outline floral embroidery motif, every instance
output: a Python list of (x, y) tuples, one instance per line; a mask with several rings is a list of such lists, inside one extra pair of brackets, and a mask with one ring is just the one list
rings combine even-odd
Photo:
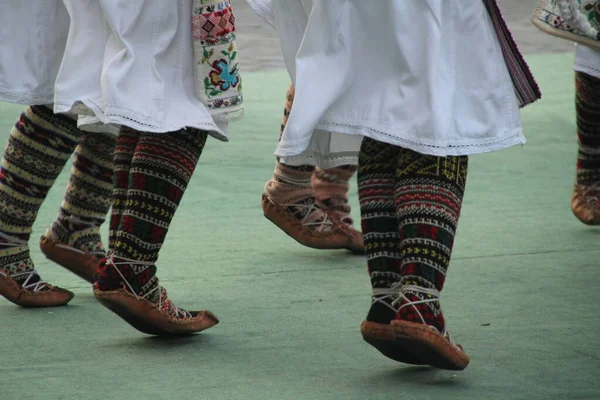
[(230, 0), (194, 0), (192, 16), (192, 36), (194, 43), (195, 66), (197, 94), (213, 115), (241, 111), (243, 103), (241, 77), (239, 73), (239, 66), (238, 53), (235, 42), (236, 36), (235, 17), (232, 9)]
[(600, 1), (596, 0), (575, 0), (579, 7), (572, 7), (570, 1), (566, 0), (545, 0), (539, 5), (534, 14), (534, 24), (542, 23), (553, 29), (574, 35), (572, 40), (577, 41), (577, 37), (588, 38), (594, 40), (600, 40)]
[[(227, 49), (220, 52), (221, 56), (228, 57), (226, 58), (214, 59), (211, 65), (212, 70), (207, 78), (206, 76), (204, 84), (207, 97), (218, 95), (221, 92), (226, 91), (233, 87), (234, 89), (241, 81), (238, 71), (237, 56), (237, 52), (231, 43)], [(201, 61), (203, 64), (208, 62), (213, 59), (214, 52), (214, 48), (209, 51), (205, 50)]]
[(229, 71), (227, 61), (221, 59), (213, 63), (214, 70), (210, 75), (210, 83), (213, 85), (218, 85), (222, 91), (228, 90), (232, 86), (234, 87), (238, 84), (240, 80), (236, 73), (235, 68), (233, 71)]

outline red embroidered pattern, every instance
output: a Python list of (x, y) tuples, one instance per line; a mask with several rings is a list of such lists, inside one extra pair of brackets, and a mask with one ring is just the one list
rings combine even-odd
[(217, 41), (230, 34), (236, 31), (235, 24), (235, 18), (230, 4), (226, 1), (227, 8), (219, 11), (215, 11), (192, 16), (192, 36), (194, 40)]

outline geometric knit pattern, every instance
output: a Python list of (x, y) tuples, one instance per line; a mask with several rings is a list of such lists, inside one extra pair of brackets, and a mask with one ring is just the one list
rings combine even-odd
[[(425, 156), (404, 148), (400, 155), (396, 171), (396, 184), (395, 193), (397, 214), (399, 221), (399, 231), (400, 253), (402, 258), (400, 272), (402, 285), (414, 285), (425, 288), (442, 290), (450, 261), (465, 189), (468, 163), (468, 156), (446, 157)], [(442, 332), (446, 326), (438, 302), (415, 305), (425, 320)], [(413, 307), (406, 307), (399, 311), (397, 318), (414, 322), (422, 322)], [(419, 292), (406, 295), (410, 301), (424, 300), (431, 297)]]
[[(286, 99), (283, 112), (282, 123), (281, 121), (279, 140), (280, 141), (281, 139), (291, 112), (294, 100), (295, 92), (295, 87), (292, 85), (290, 85), (286, 94)], [(311, 171), (312, 173), (315, 169), (315, 167), (311, 165), (303, 165), (301, 166), (287, 166), (290, 168), (305, 172)], [(277, 157), (277, 163), (279, 163), (279, 157)]]
[[(268, 184), (271, 194), (281, 189), (285, 190), (286, 185), (289, 190), (313, 186), (313, 194), (307, 191), (307, 196), (293, 202), (299, 206), (289, 206), (285, 208), (297, 219), (304, 219), (308, 213), (314, 210), (320, 215), (322, 214), (321, 208), (329, 208), (348, 224), (352, 225), (352, 220), (349, 216), (350, 210), (347, 195), (349, 180), (356, 170), (355, 166), (350, 165), (333, 168), (329, 170), (323, 170), (311, 165), (303, 165), (297, 166), (283, 165), (277, 157), (275, 172), (273, 178)], [(281, 125), (279, 140), (281, 139), (291, 112), (294, 100), (295, 92), (294, 86), (290, 85), (286, 94), (286, 98)], [(271, 196), (268, 196), (276, 203), (280, 203)], [(286, 170), (287, 174), (279, 173)], [(318, 219), (325, 216), (323, 213)], [(314, 216), (310, 215), (311, 221)], [(319, 191), (319, 195), (314, 192)]]
[[(39, 276), (26, 273), (34, 271), (34, 266), (29, 254), (29, 247), (25, 244), (29, 239), (37, 214), (50, 189), (77, 145), (82, 135), (75, 122), (67, 117), (55, 114), (49, 109), (43, 106), (30, 106), (23, 112), (11, 132), (0, 169), (0, 252), (0, 270), (11, 275), (19, 274), (15, 279), (19, 285), (29, 278), (28, 284), (40, 280)], [(15, 243), (10, 237), (18, 239), (22, 245), (18, 246), (9, 246), (10, 242)]]
[(600, 79), (581, 72), (576, 72), (576, 106), (579, 149), (577, 163), (577, 183), (581, 185), (590, 186), (600, 184)]
[(312, 180), (312, 185), (317, 201), (321, 207), (334, 214), (336, 218), (348, 225), (352, 225), (353, 221), (350, 215), (351, 209), (348, 196), (349, 186), (349, 182), (356, 171), (357, 167), (353, 165), (343, 165), (338, 167), (327, 169), (316, 168)]
[[(165, 239), (171, 222), (197, 164), (207, 138), (207, 132), (194, 129), (183, 129), (177, 132), (161, 133), (152, 133), (142, 132), (137, 140), (137, 144), (129, 156), (131, 160), (128, 171), (126, 198), (120, 209), (121, 219), (115, 229), (111, 224), (111, 237), (110, 250), (119, 270), (125, 277), (136, 294), (143, 297), (150, 294), (147, 299), (152, 302), (157, 303), (163, 290), (156, 290), (158, 283), (155, 263)], [(100, 271), (99, 286), (100, 290), (108, 290), (111, 286), (120, 285), (120, 278), (113, 274), (115, 268), (110, 267)], [(123, 153), (126, 148), (121, 146), (122, 132), (117, 140), (117, 150), (121, 159), (126, 159)], [(115, 163), (116, 180), (125, 180), (123, 174), (125, 169)], [(132, 140), (131, 136), (127, 129), (126, 140)], [(121, 265), (123, 260), (135, 260)]]
[(265, 186), (265, 192), (269, 199), (275, 204), (285, 207), (286, 211), (308, 228), (313, 228), (321, 231), (330, 229), (332, 225), (327, 223), (328, 217), (318, 205), (311, 183), (313, 171), (306, 171), (277, 162), (273, 177)]
[[(464, 156), (439, 157), (421, 154), (410, 150), (365, 138), (362, 145), (359, 163), (358, 176), (363, 232), (370, 275), (373, 288), (389, 288), (394, 284), (418, 286), (427, 289), (442, 290), (450, 260), (465, 188), (468, 165), (468, 158)], [(415, 305), (427, 323), (442, 331), (446, 325), (438, 302)], [(414, 322), (423, 322), (412, 306), (401, 308), (395, 318)], [(431, 295), (415, 292), (404, 292), (411, 302), (432, 299)], [(400, 301), (397, 306), (401, 306), (406, 301)]]
[[(319, 215), (323, 212), (317, 209), (314, 193), (309, 189), (311, 186), (311, 179), (316, 168), (312, 165), (292, 166), (281, 163), (279, 157), (277, 157), (275, 171), (272, 179), (267, 183), (266, 192), (270, 199), (276, 204), (290, 204), (294, 203), (299, 205), (298, 207), (290, 206), (285, 209), (297, 219), (304, 220), (309, 212), (315, 210), (318, 214), (317, 220), (325, 218), (325, 215)], [(286, 101), (284, 107), (279, 139), (280, 141), (285, 129), (293, 104), (295, 92), (294, 86), (290, 85), (286, 94)], [(290, 192), (305, 193), (306, 195), (288, 201), (287, 197)]]
[(400, 281), (401, 260), (399, 234), (399, 226), (395, 203), (395, 175), (399, 148), (364, 137), (361, 147), (357, 177), (361, 215), (361, 222), (369, 274), (372, 287), (382, 289), (390, 288), (393, 284)]
[(112, 203), (113, 181), (112, 162), (116, 139), (114, 135), (106, 133), (87, 133), (81, 140), (74, 153), (70, 179), (64, 199), (60, 209), (58, 217), (47, 233), (56, 242), (63, 243), (87, 253), (91, 253), (99, 257), (105, 257), (105, 252), (101, 240), (99, 228), (105, 220)]
[(111, 214), (109, 230), (109, 248), (113, 248), (115, 243), (116, 235), (127, 199), (127, 192), (129, 185), (129, 174), (134, 152), (140, 138), (141, 132), (126, 127), (122, 127), (117, 137), (114, 153), (113, 162), (113, 191), (112, 196), (113, 202), (111, 210)]
[(290, 85), (286, 94), (286, 100), (284, 106), (283, 115), (280, 128), (280, 134), (279, 141), (280, 141), (283, 133), (287, 124), (292, 108), (294, 100), (295, 94), (295, 87), (292, 85)]

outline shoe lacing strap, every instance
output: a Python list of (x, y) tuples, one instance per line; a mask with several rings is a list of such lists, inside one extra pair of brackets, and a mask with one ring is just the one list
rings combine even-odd
[(74, 215), (70, 215), (63, 218), (61, 220), (66, 221), (76, 225), (82, 225), (93, 228), (96, 227), (96, 228), (100, 226), (97, 223), (84, 220)]
[(143, 296), (139, 296), (121, 272), (117, 266), (120, 265), (128, 265), (130, 266), (135, 265), (150, 266), (154, 265), (154, 262), (146, 261), (141, 261), (122, 257), (118, 257), (121, 261), (115, 262), (112, 257), (105, 262), (112, 264), (115, 269), (128, 287), (130, 292), (138, 299), (145, 299), (159, 289), (158, 303), (156, 304), (161, 311), (163, 308), (163, 302), (168, 304), (168, 313), (176, 318), (191, 318), (193, 317), (191, 313), (176, 306), (167, 297), (166, 289), (159, 285), (147, 293)]
[[(411, 306), (420, 318), (423, 324), (430, 326), (437, 330), (438, 329), (427, 323), (419, 310), (416, 306), (418, 304), (424, 304), (438, 302), (440, 297), (440, 293), (437, 289), (425, 288), (414, 285), (403, 285), (400, 289), (399, 297), (391, 304), (396, 305), (403, 300), (407, 303), (402, 304), (397, 310), (399, 312), (403, 308)], [(424, 300), (412, 301), (406, 296), (406, 292), (418, 293), (433, 297)], [(458, 347), (452, 340), (445, 326), (441, 333), (454, 347)]]
[(152, 292), (160, 288), (160, 293), (159, 306), (162, 310), (163, 299), (164, 297), (164, 304), (168, 304), (168, 313), (176, 318), (180, 318), (184, 319), (189, 318), (193, 318), (193, 315), (188, 311), (184, 309), (177, 307), (167, 296), (167, 290), (161, 286), (156, 288), (151, 291)]
[[(24, 289), (32, 291), (40, 291), (48, 287), (50, 285), (40, 278), (37, 282), (29, 283), (29, 282), (36, 274), (39, 278), (39, 275), (34, 268), (33, 270), (15, 273), (16, 274), (9, 275), (0, 271), (0, 275), (13, 278), (22, 276), (26, 276), (25, 280), (21, 286)], [(0, 242), (0, 246), (9, 247), (23, 247), (28, 245), (28, 241), (20, 239), (16, 237), (0, 232), (0, 238), (4, 239), (4, 241)]]
[[(89, 228), (99, 228), (98, 224), (94, 222), (86, 221), (74, 215), (70, 215), (61, 219), (74, 225), (83, 225)], [(106, 252), (99, 250), (101, 251), (95, 251), (87, 252), (65, 244), (56, 243), (56, 247), (63, 248), (67, 250), (76, 252), (80, 254), (91, 254), (99, 258), (104, 257)]]
[(323, 200), (318, 201), (319, 206), (326, 212), (332, 213), (337, 219), (341, 221), (348, 226), (352, 226), (354, 221), (349, 210), (350, 208), (347, 199), (342, 198), (338, 197), (330, 197), (329, 199)]
[(583, 195), (585, 200), (589, 205), (593, 206), (600, 203), (600, 182), (597, 182), (591, 185), (579, 185), (583, 190)]
[[(408, 307), (413, 307), (414, 310), (418, 315), (422, 321), (422, 323), (427, 325), (427, 323), (422, 315), (416, 306), (418, 304), (424, 304), (431, 303), (439, 301), (440, 293), (437, 289), (424, 288), (419, 286), (413, 285), (403, 285), (400, 290), (399, 296), (391, 305), (396, 305), (403, 300), (407, 301), (396, 310), (399, 311), (403, 308)], [(423, 294), (428, 296), (432, 296), (432, 298), (425, 299), (416, 301), (411, 301), (404, 293), (408, 291), (414, 293), (418, 293)]]
[(380, 303), (387, 307), (396, 313), (398, 309), (394, 306), (400, 294), (403, 285), (399, 282), (395, 282), (388, 288), (373, 288), (372, 299), (372, 304), (376, 303)]
[(105, 256), (105, 252), (103, 251), (84, 251), (68, 245), (60, 243), (56, 243), (55, 246), (61, 248), (81, 254), (89, 254), (93, 255), (97, 258), (101, 258)]
[[(316, 231), (320, 232), (331, 229), (333, 222), (329, 220), (329, 216), (319, 208), (316, 202), (312, 202), (310, 205), (293, 203), (294, 204), (278, 204), (283, 207), (309, 208), (302, 220), (301, 223), (304, 226), (317, 226)], [(321, 211), (322, 217), (319, 221), (311, 221), (311, 217), (314, 211), (318, 211), (316, 210)]]
[[(379, 302), (397, 313), (404, 307), (412, 306), (421, 319), (424, 324), (437, 329), (426, 322), (421, 313), (416, 306), (418, 304), (424, 304), (439, 301), (440, 293), (438, 290), (424, 288), (413, 285), (403, 285), (399, 282), (396, 282), (388, 288), (373, 288), (372, 300), (373, 304)], [(406, 291), (415, 292), (431, 296), (434, 298), (416, 301), (412, 301), (406, 297), (405, 293)], [(445, 327), (441, 333), (449, 342), (452, 346), (459, 348), (459, 347), (452, 339)], [(398, 308), (397, 309), (397, 304), (403, 300), (407, 302)], [(390, 303), (386, 300), (390, 299), (395, 299)]]
[(6, 241), (4, 242), (0, 242), (0, 245), (7, 247), (21, 247), (26, 246), (28, 245), (28, 241), (23, 239), (0, 232), (0, 238), (4, 239)]

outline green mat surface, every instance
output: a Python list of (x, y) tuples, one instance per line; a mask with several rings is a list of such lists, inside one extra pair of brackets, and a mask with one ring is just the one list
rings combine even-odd
[[(174, 222), (159, 262), (159, 276), (175, 301), (182, 307), (210, 309), (222, 319), (221, 324), (205, 333), (184, 339), (166, 340), (144, 337), (98, 304), (86, 283), (44, 259), (33, 240), (33, 257), (44, 279), (74, 291), (77, 295), (68, 307), (52, 309), (23, 310), (0, 298), (0, 400), (55, 399), (175, 399), (396, 399), (600, 399), (600, 319), (596, 308), (600, 302), (600, 230), (581, 225), (572, 215), (569, 206), (574, 174), (576, 147), (572, 54), (528, 57), (544, 92), (544, 100), (522, 111), (528, 144), (500, 152), (472, 157), (468, 187), (453, 260), (443, 296), (444, 312), (454, 339), (463, 344), (473, 359), (468, 369), (459, 373), (406, 366), (389, 361), (363, 342), (358, 328), (371, 302), (365, 259), (342, 251), (324, 252), (302, 248), (264, 218), (259, 205), (263, 186), (272, 173), (282, 105), (289, 78), (284, 72), (254, 73), (245, 76), (246, 118), (232, 126), (230, 144), (210, 140)], [(41, 234), (56, 215), (69, 174), (66, 167), (40, 212), (33, 238)], [(0, 103), (0, 142), (4, 143), (22, 106)], [(355, 184), (352, 191), (354, 217), (359, 218)]]

